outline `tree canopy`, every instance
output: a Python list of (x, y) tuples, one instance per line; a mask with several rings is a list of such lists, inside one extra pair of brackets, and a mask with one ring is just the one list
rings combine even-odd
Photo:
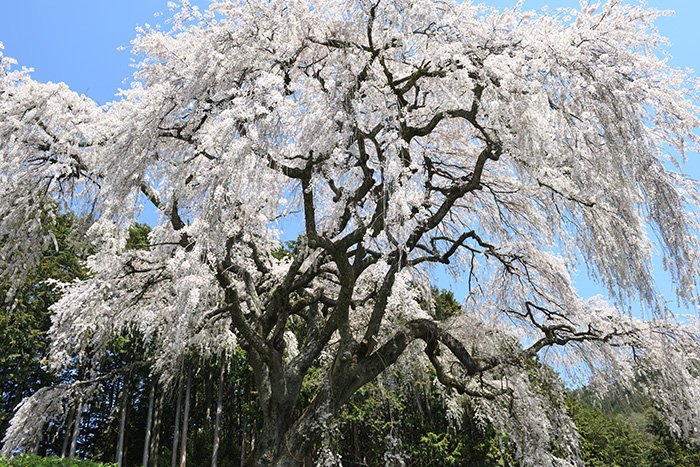
[[(52, 308), (50, 369), (78, 369), (75, 381), (40, 390), (21, 404), (4, 439), (6, 454), (37, 444), (48, 421), (61, 416), (67, 400), (90, 400), (110, 375), (92, 371), (111, 354), (114, 337), (130, 331), (148, 351), (144, 363), (163, 385), (172, 384), (189, 355), (216, 357), (243, 349), (253, 377), (261, 417), (252, 461), (257, 465), (298, 465), (310, 455), (319, 462), (337, 462), (324, 437), (356, 393), (390, 370), (435, 376), (456, 411), (472, 406), (479, 420), (508, 435), (521, 465), (577, 465), (580, 459), (579, 435), (567, 412), (559, 383), (538, 359), (597, 388), (642, 384), (675, 434), (698, 441), (700, 423), (700, 337), (697, 316), (674, 318), (654, 285), (651, 259), (658, 246), (682, 304), (697, 306), (699, 185), (677, 169), (687, 153), (698, 149), (697, 80), (684, 71), (671, 68), (663, 58), (665, 42), (653, 25), (662, 12), (623, 2), (583, 3), (580, 10), (536, 13), (515, 8), (499, 11), (470, 2), (417, 0), (220, 1), (203, 12), (183, 1), (164, 28), (142, 27), (132, 45), (138, 69), (118, 100), (102, 107), (60, 84), (37, 82), (0, 55), (0, 278), (13, 283), (12, 296), (54, 241), (42, 228), (49, 205), (90, 216), (94, 250), (86, 262), (88, 276), (60, 286), (62, 297)], [(437, 314), (429, 276), (436, 266), (462, 277), (468, 291), (462, 309)], [(583, 262), (610, 292), (610, 299), (580, 297), (570, 275)], [(144, 205), (160, 212), (152, 232), (126, 240)], [(290, 250), (282, 253), (282, 233), (297, 223), (303, 231)], [(647, 319), (629, 315), (622, 306), (628, 300), (641, 300), (649, 310)]]

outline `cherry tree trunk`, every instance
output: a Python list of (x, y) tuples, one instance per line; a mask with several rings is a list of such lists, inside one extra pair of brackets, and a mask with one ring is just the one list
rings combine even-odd
[(296, 406), (300, 396), (300, 378), (270, 378), (273, 383), (266, 387), (258, 385), (263, 415), (261, 428), (257, 433), (257, 440), (251, 461), (248, 465), (271, 467), (299, 467), (312, 465), (313, 458), (328, 419), (332, 417), (331, 391), (324, 387), (318, 392), (309, 406), (300, 415)]
[(300, 395), (301, 379), (291, 380), (284, 370), (281, 359), (272, 359), (264, 364), (259, 360), (257, 354), (251, 350), (249, 354), (251, 360), (255, 385), (258, 392), (258, 399), (260, 406), (262, 424), (256, 432), (256, 439), (251, 458), (246, 460), (246, 464), (264, 467), (279, 466), (298, 466), (297, 456), (299, 449), (295, 446), (289, 444), (288, 433), (294, 423), (295, 414), (294, 410)]
[(279, 417), (274, 417), (264, 420), (262, 428), (258, 435), (259, 439), (253, 462), (248, 465), (271, 467), (304, 467), (314, 465), (314, 458), (323, 433), (325, 424), (330, 417), (326, 403), (328, 399), (322, 398), (313, 402), (299, 418), (285, 408), (277, 413)]
[(263, 427), (259, 434), (259, 441), (255, 448), (257, 448), (253, 458), (249, 465), (269, 467), (298, 467), (306, 465), (304, 461), (306, 454), (303, 448), (305, 443), (291, 442), (290, 439), (297, 439), (299, 436), (287, 436), (289, 429), (285, 431), (284, 426), (289, 424), (290, 420), (280, 420), (278, 419), (263, 423)]

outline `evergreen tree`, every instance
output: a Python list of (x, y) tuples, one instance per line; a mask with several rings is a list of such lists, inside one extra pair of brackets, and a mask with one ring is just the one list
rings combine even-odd
[(52, 280), (67, 283), (88, 277), (83, 263), (87, 250), (87, 244), (78, 219), (70, 213), (62, 214), (47, 213), (43, 216), (45, 232), (54, 239), (53, 246), (44, 251), (38, 263), (28, 274), (26, 283), (14, 292), (6, 280), (0, 283), (0, 438), (4, 435), (10, 417), (21, 400), (43, 387), (50, 385), (56, 381), (56, 376), (46, 371), (43, 365), (48, 351), (47, 332), (51, 324), (49, 306), (56, 302), (60, 294)]

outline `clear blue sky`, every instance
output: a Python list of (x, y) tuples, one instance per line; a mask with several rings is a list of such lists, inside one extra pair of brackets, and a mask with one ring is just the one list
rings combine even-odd
[[(131, 75), (129, 48), (129, 41), (133, 38), (136, 25), (159, 22), (154, 12), (166, 10), (167, 0), (4, 0), (0, 17), (0, 40), (5, 46), (5, 54), (18, 60), (19, 65), (35, 68), (33, 77), (40, 81), (66, 82), (73, 90), (88, 95), (100, 103), (111, 101), (119, 87), (124, 87), (123, 80)], [(700, 72), (700, 0), (647, 0), (651, 7), (676, 10), (676, 16), (661, 19), (658, 24), (662, 33), (672, 40), (671, 63), (678, 67), (688, 67)], [(577, 7), (578, 0), (525, 0), (525, 8), (537, 9), (545, 5), (552, 7)], [(582, 275), (577, 281), (584, 296), (596, 293), (599, 289)], [(686, 170), (695, 178), (700, 178), (700, 155), (693, 154)], [(515, 4), (515, 0), (485, 0), (477, 3), (486, 3), (500, 8)], [(666, 293), (670, 292), (667, 280), (660, 272), (659, 286)], [(206, 0), (194, 0), (194, 4), (207, 5)], [(117, 51), (118, 46), (125, 46), (127, 51)]]

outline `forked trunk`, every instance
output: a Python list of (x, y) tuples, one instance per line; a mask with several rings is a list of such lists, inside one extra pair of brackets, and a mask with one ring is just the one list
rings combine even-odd
[(271, 364), (268, 371), (254, 371), (262, 412), (262, 426), (258, 433), (258, 443), (254, 451), (253, 461), (250, 465), (270, 467), (304, 467), (313, 465), (318, 448), (330, 428), (330, 424), (337, 413), (350, 399), (357, 390), (375, 378), (395, 360), (390, 353), (385, 353), (385, 358), (369, 359), (365, 362), (358, 364), (343, 358), (338, 358), (329, 370), (325, 383), (320, 387), (307, 407), (301, 412), (297, 406), (300, 396), (302, 378), (296, 373), (279, 371)]
[(251, 361), (256, 389), (258, 390), (258, 399), (260, 406), (262, 424), (255, 432), (255, 443), (252, 447), (252, 456), (246, 459), (245, 465), (267, 467), (289, 467), (303, 465), (300, 461), (299, 453), (301, 449), (293, 442), (297, 437), (290, 437), (290, 431), (299, 415), (294, 412), (300, 395), (301, 378), (295, 378), (285, 371), (280, 354), (275, 355), (265, 365), (260, 361), (255, 353), (250, 352)]
[(254, 457), (249, 465), (265, 467), (300, 467), (306, 465), (305, 459), (307, 455), (303, 448), (304, 446), (299, 443), (290, 442), (288, 438), (298, 439), (298, 436), (290, 435), (289, 428), (286, 433), (282, 427), (283, 423), (275, 423), (275, 420), (270, 423), (264, 423), (263, 427), (259, 433), (259, 442)]
[(256, 447), (253, 460), (249, 465), (272, 467), (304, 467), (314, 465), (315, 452), (326, 429), (327, 422), (331, 417), (329, 391), (323, 388), (315, 396), (309, 407), (300, 415), (292, 410), (285, 403), (274, 403), (270, 404), (274, 409), (264, 418), (262, 428), (258, 433), (259, 441)]

